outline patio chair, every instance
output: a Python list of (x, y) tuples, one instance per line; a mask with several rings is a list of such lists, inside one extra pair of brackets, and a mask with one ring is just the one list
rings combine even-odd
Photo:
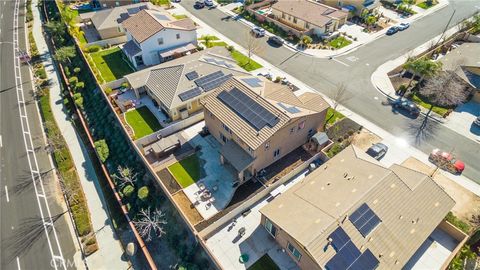
[(204, 184), (203, 183), (199, 183), (198, 186), (201, 192), (202, 191), (206, 189), (206, 188)]
[(206, 211), (207, 210), (213, 205), (209, 202), (208, 202), (205, 207), (206, 207)]
[(209, 203), (213, 203), (212, 204), (216, 201), (214, 197), (212, 197), (209, 199)]

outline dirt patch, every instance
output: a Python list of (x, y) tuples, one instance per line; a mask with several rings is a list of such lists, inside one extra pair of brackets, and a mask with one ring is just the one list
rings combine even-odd
[(203, 219), (202, 217), (191, 202), (184, 193), (183, 191), (179, 191), (173, 195), (172, 196), (177, 205), (181, 208), (183, 212), (186, 216), (189, 222), (194, 225), (202, 221)]
[(159, 172), (157, 172), (157, 175), (160, 180), (165, 185), (168, 190), (170, 194), (172, 194), (182, 189), (181, 188), (181, 187), (167, 169), (164, 169)]
[(378, 136), (370, 131), (366, 129), (362, 129), (360, 132), (354, 135), (352, 140), (352, 144), (364, 151), (365, 151), (374, 144), (380, 142), (382, 139)]
[(273, 183), (277, 180), (281, 178), (299, 166), (312, 157), (312, 155), (306, 151), (301, 146), (291, 152), (277, 161), (265, 168), (267, 175), (265, 176), (266, 182), (265, 180), (265, 185), (269, 185)]
[(345, 140), (351, 136), (356, 132), (362, 129), (362, 126), (357, 123), (354, 121), (348, 118), (343, 118), (327, 129), (326, 132), (328, 136), (332, 141), (336, 142), (340, 142), (344, 140)]
[[(459, 218), (466, 222), (471, 223), (471, 219), (473, 215), (478, 215), (480, 211), (479, 204), (480, 206), (480, 198), (473, 193), (456, 183), (452, 180), (446, 176), (439, 170), (433, 177), (434, 181), (440, 185), (456, 202), (455, 206), (453, 207), (452, 212)], [(402, 165), (408, 168), (430, 175), (436, 169), (414, 158), (411, 157), (402, 163)]]

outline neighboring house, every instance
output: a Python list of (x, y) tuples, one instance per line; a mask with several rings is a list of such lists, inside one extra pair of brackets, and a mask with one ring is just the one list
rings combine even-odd
[(271, 15), (273, 16), (277, 25), (285, 30), (298, 36), (304, 34), (321, 36), (335, 31), (345, 23), (348, 16), (348, 12), (316, 2), (305, 0), (280, 0), (272, 5)]
[(365, 9), (371, 11), (379, 7), (380, 5), (380, 1), (378, 0), (322, 0), (321, 2), (329, 6), (331, 6), (336, 7), (356, 15), (360, 15)]
[(122, 26), (122, 22), (142, 10), (147, 9), (161, 9), (149, 3), (136, 3), (138, 4), (133, 4), (122, 6), (85, 13), (79, 15), (81, 19), (84, 24), (89, 25), (96, 31), (99, 39), (104, 40), (118, 37), (125, 36), (125, 31)]
[(212, 88), (201, 84), (208, 75), (217, 74), (221, 76), (213, 79), (218, 79), (222, 76), (247, 75), (247, 73), (230, 58), (230, 53), (225, 47), (215, 47), (198, 52), (155, 66), (125, 76), (128, 82), (135, 92), (136, 97), (139, 98), (143, 94), (148, 94), (173, 121), (186, 118), (190, 115), (202, 109), (199, 99), (207, 94), (211, 92)]
[(435, 229), (440, 229), (447, 224), (442, 221), (455, 204), (454, 200), (436, 183), (428, 176), (405, 167), (394, 164), (390, 168), (386, 168), (357, 148), (351, 145), (286, 191), (278, 196), (260, 210), (262, 215), (261, 222), (263, 226), (277, 242), (293, 259), (301, 269), (360, 269), (364, 270), (383, 269), (402, 269), (409, 260), (416, 261), (415, 255), (425, 252), (421, 247)]
[(133, 0), (93, 0), (92, 3), (95, 7), (104, 8), (111, 8), (121, 6), (138, 3), (141, 2), (147, 2), (149, 1)]
[(196, 50), (197, 46), (197, 40), (196, 25), (190, 18), (186, 18), (178, 20), (171, 16), (169, 13), (156, 10), (143, 10), (125, 20), (122, 24), (126, 32), (128, 42), (123, 46), (123, 50), (127, 56), (136, 68), (155, 65), (179, 57)]
[(250, 179), (263, 169), (307, 142), (310, 137), (323, 129), (326, 113), (329, 105), (320, 95), (313, 93), (306, 93), (297, 97), (289, 88), (284, 85), (255, 77), (250, 76), (244, 77), (239, 76), (232, 78), (208, 96), (201, 100), (204, 107), (205, 123), (209, 131), (222, 145), (220, 152), (222, 164), (227, 164), (235, 170), (238, 176), (234, 184), (241, 184)]

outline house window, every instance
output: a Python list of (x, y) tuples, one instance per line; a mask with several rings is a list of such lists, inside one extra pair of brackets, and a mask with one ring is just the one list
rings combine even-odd
[(308, 22), (305, 23), (305, 28), (308, 29), (310, 28), (310, 26)]
[(158, 44), (161, 45), (165, 44), (164, 43), (164, 42), (163, 38), (159, 38), (158, 40)]
[(300, 130), (304, 128), (305, 126), (305, 121), (301, 121), (298, 125), (298, 130)]
[(269, 141), (265, 143), (265, 150), (269, 149), (270, 145), (270, 142)]
[(272, 224), (270, 220), (266, 218), (264, 226), (265, 228), (270, 234), (272, 236), (275, 238), (276, 236), (277, 228)]
[(282, 19), (285, 19), (286, 18), (285, 13), (282, 13), (282, 17), (281, 15)]
[(297, 261), (299, 261), (300, 260), (302, 255), (301, 254), (295, 247), (288, 242), (287, 247), (287, 248), (292, 255), (294, 256)]
[(314, 129), (310, 129), (308, 132), (308, 136), (312, 136), (314, 133)]
[(232, 134), (232, 132), (230, 128), (229, 128), (224, 124), (222, 124), (223, 129), (227, 132), (231, 134)]
[(297, 23), (297, 18), (295, 16), (293, 19), (294, 24), (295, 23)]
[(280, 154), (280, 148), (279, 148), (275, 150), (273, 154), (274, 158), (278, 157)]
[(228, 141), (228, 139), (223, 135), (224, 134), (220, 132), (220, 137), (223, 142), (223, 143), (227, 143)]
[(295, 130), (295, 129), (293, 126), (290, 130), (290, 134), (293, 134)]
[(178, 32), (176, 35), (176, 39), (180, 39), (180, 34)]

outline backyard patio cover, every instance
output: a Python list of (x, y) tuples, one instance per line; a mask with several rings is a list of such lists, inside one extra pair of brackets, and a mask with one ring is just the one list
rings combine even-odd
[(233, 140), (229, 140), (228, 142), (224, 144), (221, 148), (221, 155), (239, 172), (240, 172), (247, 168), (254, 160), (250, 155), (239, 146)]
[(193, 43), (189, 43), (189, 44), (179, 47), (165, 51), (161, 52), (160, 55), (163, 58), (165, 58), (173, 55), (177, 53), (179, 54), (183, 54), (184, 53), (195, 49), (196, 47)]

